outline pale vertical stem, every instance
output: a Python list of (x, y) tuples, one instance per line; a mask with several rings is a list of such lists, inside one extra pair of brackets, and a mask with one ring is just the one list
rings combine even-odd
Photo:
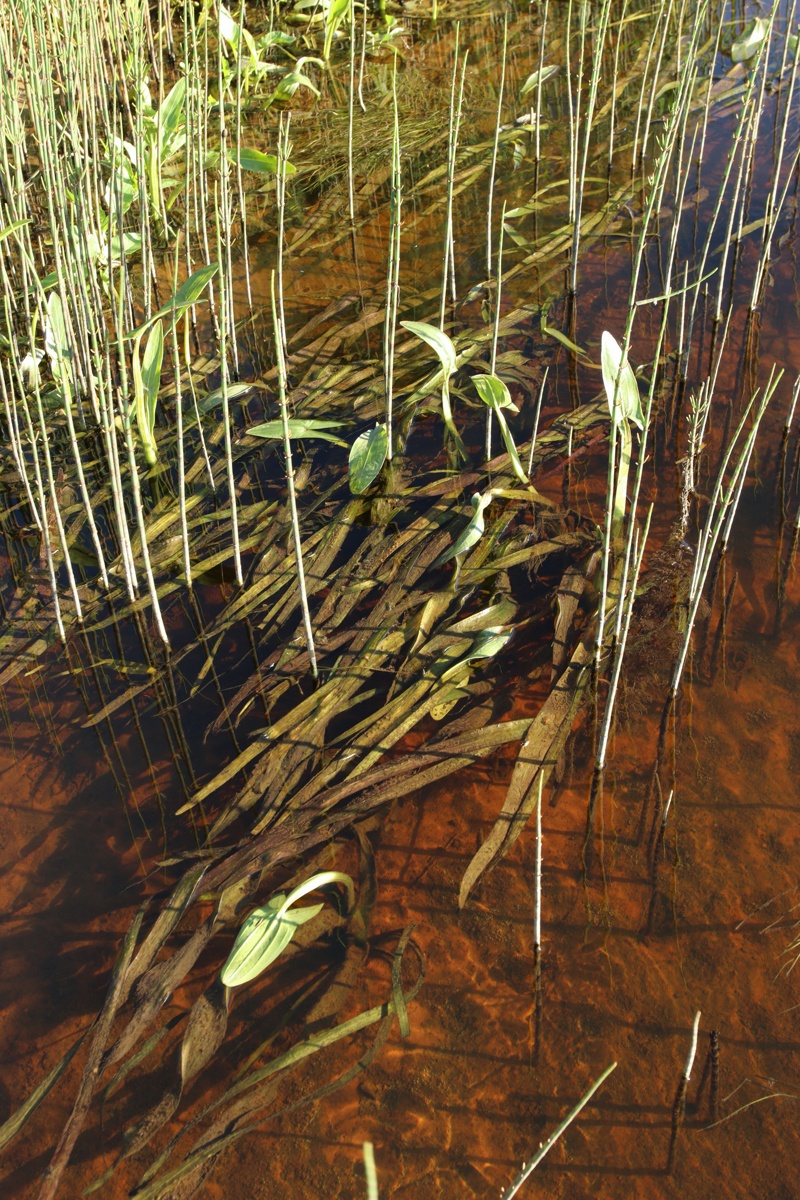
[[(236, 583), (242, 586), (243, 576), (239, 539), (236, 486), (234, 479), (228, 386), (227, 344), (228, 340), (228, 306), (225, 295), (225, 280), (220, 279), (220, 373), (226, 468), (231, 517), (231, 527), (233, 546)], [(222, 240), (217, 192), (215, 185), (214, 205), (217, 241), (217, 251), (220, 262), (220, 272), (222, 275)], [(232, 334), (235, 340), (235, 329)]]
[(507, 14), (504, 18), (501, 76), (498, 94), (498, 99), (487, 202), (487, 275), (491, 276), (492, 264), (492, 224), (494, 191), (499, 144), (499, 140), (506, 71), (508, 31), (508, 22)]
[(124, 431), (126, 445), (134, 508), (141, 545), (142, 560), (157, 629), (163, 643), (169, 647), (169, 640), (162, 616), (150, 557), (145, 518), (141, 494), (140, 478), (136, 462), (131, 423), (131, 407), (126, 405), (123, 399), (124, 392), (118, 396), (119, 409)]
[(666, 13), (663, 19), (660, 11), (658, 19), (659, 26), (662, 30), (662, 36), (659, 42), (658, 52), (651, 85), (651, 89), (645, 121), (640, 154), (641, 160), (645, 160), (654, 103), (658, 87), (659, 74), (667, 41), (668, 28), (672, 15), (674, 0), (669, 0)]
[(358, 83), (358, 92), (359, 104), (363, 112), (366, 112), (366, 107), (363, 96), (363, 83), (365, 63), (366, 44), (367, 34), (367, 2), (362, 2), (362, 33)]
[(391, 461), (393, 454), (393, 389), (395, 344), (397, 320), (399, 305), (399, 277), (401, 254), (402, 178), (400, 151), (399, 121), (396, 86), (396, 58), (393, 76), (393, 125), (391, 205), (389, 251), (387, 265), (387, 293), (384, 335), (384, 362), (387, 445), (387, 457)]
[[(496, 283), (495, 312), (490, 361), (490, 375), (495, 376), (501, 307), (502, 287), (502, 267), (504, 236), (504, 228), (506, 205), (504, 201), (501, 217), (496, 270)], [(490, 461), (492, 452), (492, 408), (488, 406), (486, 420), (485, 449), (486, 462)]]
[[(285, 225), (285, 208), (286, 166), (291, 150), (289, 138), (291, 112), (280, 115), (278, 146), (278, 168), (276, 180), (276, 193), (278, 212), (277, 251), (276, 264), (278, 288), (278, 298), (281, 334), (285, 339), (286, 329), (284, 305), (283, 274), (283, 264)], [(285, 358), (287, 348), (285, 340), (282, 349)]]
[(354, 171), (353, 154), (354, 120), (355, 78), (355, 0), (350, 0), (349, 7), (349, 26), (350, 38), (348, 112), (348, 191), (349, 213), (351, 225), (355, 223)]
[(570, 286), (572, 293), (576, 291), (583, 195), (588, 159), (590, 139), (602, 64), (602, 58), (610, 10), (610, 0), (603, 0), (601, 12), (598, 40), (594, 50), (593, 64), (585, 123), (582, 154), (576, 191)]
[(534, 905), (534, 949), (536, 954), (540, 956), (541, 948), (542, 871), (542, 808), (544, 773), (540, 769), (538, 777), (538, 788), (536, 804), (536, 827)]
[(574, 219), (574, 190), (575, 134), (573, 90), (573, 83), (571, 73), (571, 53), (570, 46), (572, 27), (573, 0), (568, 0), (565, 40), (565, 64), (569, 128), (569, 159), (568, 182), (568, 206), (567, 219), (570, 224)]
[[(226, 333), (225, 342), (229, 340), (234, 372), (238, 376), (239, 366), (233, 302), (233, 288), (231, 242), (230, 172), (228, 154), (229, 141), (226, 114), (226, 103), (223, 85), (223, 66), (222, 39), (218, 38), (217, 62), (219, 103), (219, 195), (215, 194), (215, 212), (217, 235), (217, 255), (219, 262), (220, 300), (221, 322), (223, 315)], [(236, 552), (237, 568), (237, 582), (241, 582), (238, 548)], [(233, 521), (236, 526), (235, 509), (232, 509)], [(238, 543), (238, 530), (233, 537)], [(221, 356), (224, 362), (226, 356), (224, 352)], [(227, 388), (227, 379), (222, 386)]]
[[(252, 315), (253, 307), (247, 226), (246, 200), (241, 163), (241, 118), (242, 96), (242, 45), (244, 40), (240, 33), (237, 48), (236, 100), (236, 116), (235, 145), (237, 192), (239, 201), (246, 289), (249, 309)], [(241, 0), (239, 19), (240, 30), (244, 30), (246, 15), (245, 0)]]
[(447, 198), (445, 224), (445, 237), (443, 257), (443, 269), (439, 319), (440, 330), (444, 330), (447, 295), (447, 285), (452, 219), (452, 202), (451, 183), (453, 152), (457, 78), (459, 55), (460, 23), (456, 22), (454, 55), (451, 82), (447, 154)]
[(271, 275), (271, 300), (277, 362), (277, 369), (288, 495), (302, 614), (310, 663), (314, 679), (318, 679), (318, 669), (303, 565), (302, 548), (296, 498), (286, 391), (286, 378), (284, 352), (283, 348), (285, 333), (280, 326), (280, 319), (275, 292), (275, 271)]
[[(185, 456), (182, 391), (181, 380), (180, 356), (176, 322), (173, 305), (173, 314), (171, 322), (171, 334), (175, 387), (175, 400), (179, 505), (185, 581), (188, 587), (192, 588), (192, 579), (186, 501)], [(178, 283), (179, 249), (180, 237), (176, 241), (173, 277), (173, 297), (177, 291)], [(183, 319), (188, 323), (188, 312)]]
[(539, 61), (537, 85), (537, 93), (535, 123), (535, 161), (537, 168), (540, 161), (540, 127), (541, 109), (542, 75), (544, 60), (546, 32), (549, 8), (549, 0), (545, 0), (539, 47)]
[(630, 628), (638, 581), (650, 527), (653, 508), (651, 503), (648, 513), (640, 545), (634, 545), (634, 567), (627, 598), (626, 605), (622, 603), (624, 592), (621, 587), (618, 605), (620, 614), (624, 611), (624, 617), (617, 635), (615, 658), (595, 760), (596, 770), (600, 771), (604, 769), (608, 743), (616, 697), (626, 645)]
[(611, 102), (609, 132), (608, 165), (610, 171), (613, 160), (617, 92), (616, 81), (618, 77), (620, 48), (622, 43), (622, 32), (629, 0), (624, 0), (618, 24), (618, 32), (615, 44), (613, 73), (611, 91)]
[(541, 411), (549, 369), (549, 364), (544, 371), (541, 382), (536, 406), (527, 473), (530, 477), (531, 474)]

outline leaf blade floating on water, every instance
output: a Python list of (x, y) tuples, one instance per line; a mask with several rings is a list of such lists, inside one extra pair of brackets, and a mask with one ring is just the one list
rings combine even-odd
[(385, 424), (379, 423), (372, 429), (360, 434), (351, 447), (349, 458), (349, 486), (352, 495), (359, 495), (366, 491), (380, 473), (388, 454), (388, 436)]

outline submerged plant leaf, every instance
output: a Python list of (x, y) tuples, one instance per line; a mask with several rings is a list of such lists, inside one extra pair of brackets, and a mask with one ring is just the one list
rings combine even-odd
[(731, 44), (730, 56), (734, 63), (744, 62), (755, 56), (769, 29), (769, 23), (765, 18), (756, 17), (746, 28), (743, 34)]
[(364, 432), (353, 443), (349, 457), (349, 486), (352, 495), (359, 495), (366, 491), (381, 471), (388, 453), (388, 436), (385, 424), (379, 423), (372, 429)]
[(254, 979), (276, 960), (285, 949), (300, 926), (318, 914), (323, 907), (322, 903), (301, 908), (291, 908), (295, 902), (311, 892), (335, 883), (343, 884), (348, 892), (350, 909), (354, 905), (354, 889), (351, 877), (340, 872), (328, 871), (314, 875), (294, 889), (288, 896), (276, 895), (263, 907), (254, 911), (243, 924), (221, 973), (220, 980), (227, 987), (236, 987)]
[[(623, 418), (632, 422), (642, 431), (644, 427), (644, 423), (638, 386), (635, 375), (626, 357), (623, 362), (622, 350), (614, 337), (608, 331), (604, 331), (601, 340), (601, 360), (604, 386), (612, 418), (618, 426)], [(615, 402), (614, 398), (615, 388), (617, 389)], [(617, 388), (617, 376), (620, 381)]]
[[(348, 444), (328, 431), (333, 428), (340, 428), (344, 422), (326, 420), (293, 418), (288, 418), (289, 437), (294, 439), (313, 438), (324, 440), (343, 447)], [(266, 439), (281, 440), (284, 435), (282, 419), (275, 419), (247, 429), (246, 434)]]

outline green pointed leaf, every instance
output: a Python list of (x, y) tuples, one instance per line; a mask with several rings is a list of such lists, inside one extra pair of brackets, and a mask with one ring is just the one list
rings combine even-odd
[(756, 55), (762, 42), (766, 36), (770, 25), (766, 19), (757, 17), (748, 25), (742, 35), (732, 43), (730, 54), (733, 63), (744, 62)]
[(545, 311), (543, 309), (540, 319), (540, 325), (542, 332), (546, 335), (554, 338), (567, 348), (570, 352), (588, 359), (588, 354), (562, 332), (552, 327), (547, 324)]
[(152, 439), (155, 422), (155, 417), (163, 358), (163, 351), (164, 343), (162, 322), (158, 321), (153, 327), (148, 337), (142, 364), (142, 377), (144, 386), (148, 429), (149, 434)]
[[(626, 357), (623, 361), (622, 350), (614, 337), (608, 331), (604, 331), (601, 340), (601, 360), (604, 385), (612, 418), (618, 426), (623, 418), (633, 422), (641, 431), (644, 426), (640, 395), (635, 375)], [(615, 404), (614, 397), (618, 374), (620, 375)]]
[[(254, 148), (241, 147), (239, 151), (238, 162), (242, 169), (248, 171), (260, 174), (276, 174), (278, 163), (276, 155), (266, 154)], [(296, 174), (296, 168), (287, 161), (285, 165), (286, 175)], [(237, 160), (235, 151), (230, 152), (231, 161), (235, 164)]]
[(520, 100), (528, 93), (539, 86), (540, 78), (542, 84), (556, 73), (560, 68), (556, 65), (550, 65), (531, 73), (520, 88), (519, 94)]
[(48, 299), (47, 306), (47, 318), (45, 326), (45, 348), (55, 373), (59, 373), (62, 365), (71, 359), (72, 353), (68, 340), (61, 299), (57, 292), (52, 292)]
[(451, 339), (437, 327), (424, 322), (408, 321), (402, 321), (401, 326), (424, 341), (435, 350), (443, 370), (447, 376), (452, 375), (456, 368), (457, 356), (455, 348)]
[(436, 559), (434, 565), (442, 565), (458, 555), (466, 552), (474, 546), (480, 539), (485, 531), (484, 511), (494, 497), (491, 490), (483, 494), (475, 493), (472, 498), (472, 504), (475, 511), (468, 525), (453, 545)]
[[(199, 403), (198, 408), (201, 413), (205, 413), (211, 411), (215, 408), (221, 406), (223, 401), (223, 391), (221, 387), (211, 392)], [(252, 391), (254, 385), (245, 383), (230, 383), (227, 389), (227, 397), (229, 402), (233, 400), (238, 399)]]
[[(289, 418), (288, 422), (290, 439), (314, 438), (327, 441), (346, 448), (347, 443), (328, 432), (329, 429), (341, 427), (344, 422), (325, 420), (294, 418)], [(275, 440), (283, 440), (283, 423), (281, 419), (275, 419), (247, 429), (246, 433), (252, 436)]]
[(350, 490), (353, 495), (359, 495), (366, 491), (381, 471), (388, 452), (388, 438), (385, 424), (377, 424), (374, 428), (363, 433), (353, 443), (349, 457), (349, 482)]
[(177, 81), (161, 105), (159, 111), (159, 154), (163, 155), (181, 123), (186, 90), (186, 77), (181, 77)]
[(310, 892), (334, 883), (341, 883), (347, 888), (350, 911), (354, 903), (354, 889), (351, 877), (339, 872), (329, 871), (315, 874), (294, 889), (288, 896), (278, 895), (271, 898), (267, 905), (254, 911), (243, 924), (235, 940), (234, 945), (220, 975), (221, 982), (228, 987), (239, 986), (254, 979), (278, 958), (288, 945), (298, 928), (318, 914), (323, 907), (322, 903), (301, 908), (291, 907), (295, 902)]
[(472, 381), (481, 399), (488, 407), (496, 409), (510, 408), (514, 413), (518, 413), (519, 409), (513, 402), (507, 385), (496, 375), (473, 375)]
[(329, 58), (334, 36), (344, 16), (348, 11), (351, 0), (331, 0), (326, 17), (326, 26), (323, 56), (326, 62)]
[(128, 338), (139, 337), (155, 322), (164, 317), (170, 317), (172, 321), (178, 321), (190, 307), (197, 303), (208, 285), (218, 272), (219, 264), (215, 262), (204, 266), (195, 271), (178, 289), (174, 296), (144, 323), (131, 333), (127, 334)]

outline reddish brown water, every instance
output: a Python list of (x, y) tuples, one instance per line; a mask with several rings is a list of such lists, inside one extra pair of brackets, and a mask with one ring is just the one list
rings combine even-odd
[[(787, 373), (766, 420), (725, 566), (725, 586), (739, 573), (724, 638), (712, 663), (717, 604), (704, 657), (688, 671), (664, 773), (675, 793), (655, 877), (641, 830), (652, 814), (649, 788), (673, 642), (668, 630), (633, 643), (601, 805), (602, 847), (588, 879), (581, 868), (591, 761), (585, 727), (577, 729), (562, 785), (545, 794), (541, 1025), (536, 1039), (532, 952), (534, 843), (531, 830), (481, 883), (461, 913), (456, 899), (464, 869), (501, 809), (513, 764), (514, 747), (392, 808), (376, 833), (378, 900), (372, 932), (375, 946), (353, 1011), (385, 997), (388, 975), (379, 940), (414, 921), (428, 976), (410, 1010), (411, 1036), (393, 1035), (366, 1073), (327, 1100), (269, 1122), (226, 1155), (202, 1194), (216, 1200), (346, 1198), (364, 1195), (361, 1143), (374, 1142), (382, 1197), (496, 1197), (605, 1066), (616, 1060), (618, 1068), (526, 1185), (522, 1195), (572, 1197), (732, 1197), (789, 1200), (798, 1194), (800, 1063), (800, 974), (782, 972), (798, 885), (800, 580), (790, 573), (780, 631), (776, 633), (777, 475), (781, 438), (792, 382), (800, 369), (794, 232), (781, 249), (760, 316), (759, 383), (776, 361)], [(214, 707), (203, 694), (189, 702), (190, 668), (175, 682), (180, 701), (166, 717), (124, 711), (96, 733), (78, 728), (86, 711), (125, 683), (114, 672), (94, 674), (78, 637), (68, 655), (54, 648), (36, 669), (4, 689), (8, 718), (0, 740), (2, 969), (0, 988), (1, 1120), (39, 1080), (101, 1007), (108, 973), (147, 876), (150, 891), (164, 881), (154, 868), (165, 847), (188, 845), (186, 829), (171, 815), (193, 788), (192, 762), (202, 783), (232, 752), (230, 742), (201, 742)], [(70, 1075), (1, 1160), (3, 1198), (33, 1196), (75, 1089)], [(626, 259), (596, 248), (583, 273), (578, 329), (593, 351), (602, 328), (616, 329), (627, 302)], [(62, 1193), (77, 1198), (108, 1164), (115, 1148), (96, 1106)], [(663, 547), (677, 514), (674, 454), (662, 445), (645, 487), (657, 504), (650, 547)], [(366, 1046), (328, 1050), (288, 1084), (282, 1103), (346, 1070)], [(721, 438), (726, 403), (737, 404), (743, 321), (736, 318), (717, 393), (712, 439)], [(528, 682), (523, 663), (509, 662), (503, 680), (511, 716), (534, 715), (546, 692), (544, 681)], [(605, 467), (601, 456), (577, 466), (572, 501), (601, 519)], [(685, 1118), (671, 1152), (673, 1108), (696, 1010), (703, 1014)], [(314, 292), (314, 312), (354, 285), (341, 269), (330, 278), (298, 273), (297, 305)], [(163, 1080), (154, 1079), (146, 1092), (114, 1109), (113, 1130), (158, 1097)], [(363, 235), (360, 272), (382, 268), (381, 226)], [(569, 380), (562, 364), (549, 399), (549, 416), (569, 406)], [(133, 630), (122, 631), (128, 662), (147, 668)], [(122, 1196), (142, 1171), (135, 1167), (99, 1195)], [(175, 603), (170, 620), (178, 632), (193, 619), (188, 604)], [(206, 614), (218, 607), (224, 588), (199, 588)], [(596, 393), (597, 374), (579, 375), (582, 397)], [(202, 960), (190, 994), (217, 968)], [(234, 1019), (244, 1026), (254, 1011), (237, 1001)], [(708, 1056), (711, 1031), (718, 1039), (718, 1073)], [(201, 1082), (188, 1096), (190, 1107), (208, 1094)], [(232, 647), (230, 686), (232, 691), (239, 665)], [(637, 357), (646, 358), (646, 323)]]

